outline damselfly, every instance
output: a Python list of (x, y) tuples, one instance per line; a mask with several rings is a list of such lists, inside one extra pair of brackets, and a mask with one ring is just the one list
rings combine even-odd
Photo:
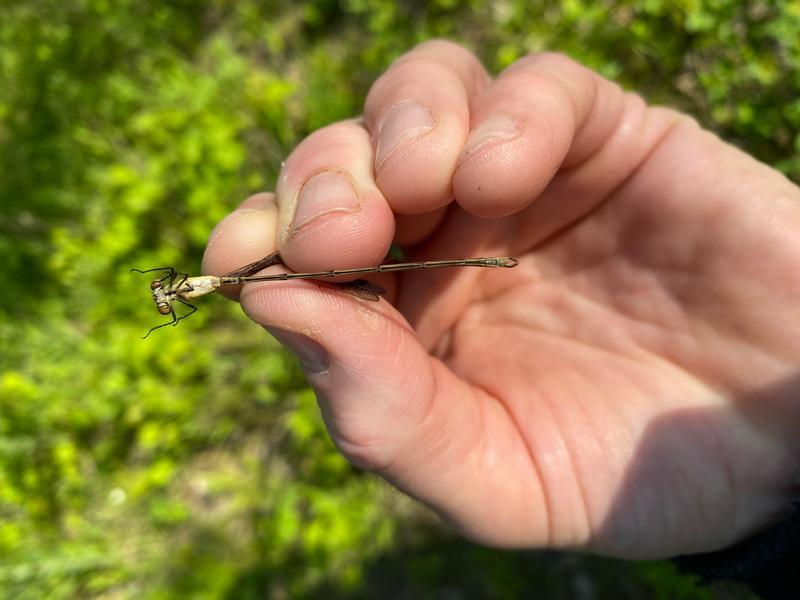
[[(377, 266), (302, 273), (279, 273), (264, 275), (254, 275), (259, 271), (282, 262), (279, 252), (275, 252), (258, 261), (249, 264), (223, 276), (199, 276), (191, 277), (187, 274), (176, 271), (173, 267), (161, 267), (147, 270), (131, 269), (131, 272), (145, 273), (161, 271), (164, 276), (151, 282), (152, 296), (159, 314), (172, 316), (172, 320), (150, 329), (143, 339), (149, 336), (153, 331), (169, 325), (176, 325), (197, 310), (189, 301), (195, 298), (211, 293), (224, 286), (231, 286), (254, 282), (326, 278), (331, 278), (361, 274), (450, 267), (469, 267), (512, 268), (519, 262), (513, 257), (493, 257), (409, 262), (385, 263)], [(361, 279), (353, 281), (334, 284), (337, 289), (368, 301), (377, 301), (385, 291), (381, 287)], [(178, 317), (174, 306), (176, 302), (185, 305), (190, 311)]]

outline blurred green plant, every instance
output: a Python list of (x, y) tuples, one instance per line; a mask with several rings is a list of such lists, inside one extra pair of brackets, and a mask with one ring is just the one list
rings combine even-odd
[(0, 574), (0, 595), (10, 598), (236, 598), (400, 595), (434, 597), (445, 587), (459, 597), (514, 597), (535, 590), (538, 597), (572, 597), (586, 586), (605, 597), (709, 598), (709, 594), (661, 562), (636, 565), (581, 557), (499, 553), (457, 542), (432, 524), (425, 512), (340, 459), (323, 430), (313, 398), (293, 361), (241, 317), (234, 305), (217, 299), (186, 323), (143, 342), (139, 340), (156, 318), (144, 278), (128, 274), (129, 267), (171, 264), (196, 272), (205, 241), (215, 223), (251, 192), (271, 188), (282, 159), (305, 134), (330, 122), (358, 114), (369, 84), (398, 55), (423, 39), (441, 35), (466, 43), (496, 72), (530, 51), (562, 50), (653, 100), (678, 106), (753, 154), (800, 180), (800, 2), (712, 0), (417, 1), (359, 0), (286, 2), (245, 0), (70, 0), (0, 1), (0, 255)]

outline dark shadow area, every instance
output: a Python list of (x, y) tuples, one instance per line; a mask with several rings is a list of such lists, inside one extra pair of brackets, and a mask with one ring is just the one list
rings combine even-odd
[[(763, 506), (763, 514), (754, 516), (755, 520), (767, 521), (789, 507), (800, 491), (790, 480), (800, 454), (800, 403), (797, 399), (800, 382), (800, 374), (760, 391), (732, 400), (726, 408), (683, 409), (670, 412), (656, 419), (645, 429), (608, 515), (596, 538), (600, 540), (607, 536), (619, 539), (621, 534), (631, 531), (631, 520), (648, 521), (652, 527), (664, 518), (651, 508), (680, 507), (686, 519), (676, 518), (672, 523), (689, 522), (702, 523), (709, 527), (732, 520), (737, 516), (720, 510), (727, 500), (737, 494), (759, 495), (762, 499), (783, 497), (786, 501), (771, 507)], [(664, 535), (680, 534), (676, 526), (665, 522), (662, 527)]]
[[(636, 548), (636, 534), (645, 526), (681, 548), (695, 546), (700, 554), (740, 545), (782, 517), (800, 497), (797, 485), (797, 458), (800, 453), (800, 405), (798, 398), (800, 375), (795, 375), (769, 387), (731, 400), (726, 407), (675, 410), (653, 421), (645, 430), (609, 513), (595, 539), (606, 547), (609, 539), (625, 539)], [(708, 547), (706, 532), (719, 531), (716, 539), (725, 538), (714, 548)], [(738, 578), (744, 568), (743, 564), (735, 569)], [(742, 580), (751, 581), (750, 577), (741, 575)]]
[[(346, 590), (334, 584), (322, 584), (303, 598), (367, 599), (382, 598), (402, 600), (443, 598), (455, 600), (531, 598), (553, 600), (631, 599), (658, 598), (674, 600), (747, 600), (755, 597), (744, 587), (733, 584), (716, 584), (712, 587), (700, 586), (694, 577), (680, 575), (674, 565), (667, 561), (636, 562), (564, 552), (524, 551), (502, 551), (477, 546), (434, 527), (415, 532), (424, 537), (409, 545), (398, 544), (396, 550), (379, 557), (367, 567), (364, 579), (356, 588)], [(288, 583), (296, 570), (287, 564), (286, 572), (276, 573), (256, 566), (243, 572), (230, 586), (226, 600), (244, 600), (285, 597)]]

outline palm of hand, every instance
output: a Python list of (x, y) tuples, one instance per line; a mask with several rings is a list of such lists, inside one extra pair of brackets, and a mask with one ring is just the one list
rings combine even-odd
[[(476, 286), (450, 295), (436, 289), (429, 299), (410, 277), (404, 284), (412, 289), (399, 304), (426, 342), (465, 383), (477, 400), (472, 410), (461, 405), (452, 436), (462, 438), (444, 465), (457, 473), (446, 492), (425, 498), (474, 537), (505, 544), (543, 538), (548, 544), (588, 546), (604, 553), (642, 557), (706, 550), (731, 543), (778, 509), (797, 448), (790, 381), (765, 385), (791, 377), (800, 352), (792, 327), (798, 313), (800, 246), (790, 233), (800, 222), (795, 188), (762, 166), (696, 129), (666, 138), (644, 168), (586, 217), (539, 244), (500, 247), (498, 252), (521, 256), (522, 264), (506, 284), (497, 276), (476, 278)], [(459, 213), (437, 242), (461, 252), (467, 217)], [(501, 220), (483, 228), (483, 239), (526, 239), (508, 235), (507, 227), (519, 227), (520, 218)], [(699, 157), (707, 150), (724, 168), (711, 175)], [(448, 393), (463, 397), (466, 391), (456, 383)], [(462, 504), (451, 499), (461, 494), (469, 497)]]

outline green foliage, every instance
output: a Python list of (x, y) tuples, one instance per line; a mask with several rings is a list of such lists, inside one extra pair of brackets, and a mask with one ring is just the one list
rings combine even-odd
[(272, 188), (281, 160), (305, 134), (332, 121), (357, 115), (370, 83), (393, 59), (418, 41), (441, 35), (467, 43), (496, 71), (529, 51), (560, 49), (655, 100), (681, 107), (727, 138), (800, 180), (800, 3), (720, 0), (597, 0), (399, 3), (386, 0), (306, 0), (302, 2), (89, 0), (0, 1), (0, 256), (0, 578), (0, 589), (6, 598), (242, 598), (400, 594), (435, 597), (445, 585), (464, 596), (514, 597), (535, 589), (540, 597), (569, 597), (586, 584), (604, 597), (709, 597), (662, 563), (631, 566), (620, 562), (496, 553), (453, 541), (430, 524), (424, 512), (341, 460), (324, 432), (314, 401), (293, 361), (241, 316), (235, 306), (217, 298), (181, 327), (139, 340), (155, 320), (144, 277), (129, 275), (128, 268), (175, 264), (195, 272), (209, 232), (216, 222), (251, 192)]

